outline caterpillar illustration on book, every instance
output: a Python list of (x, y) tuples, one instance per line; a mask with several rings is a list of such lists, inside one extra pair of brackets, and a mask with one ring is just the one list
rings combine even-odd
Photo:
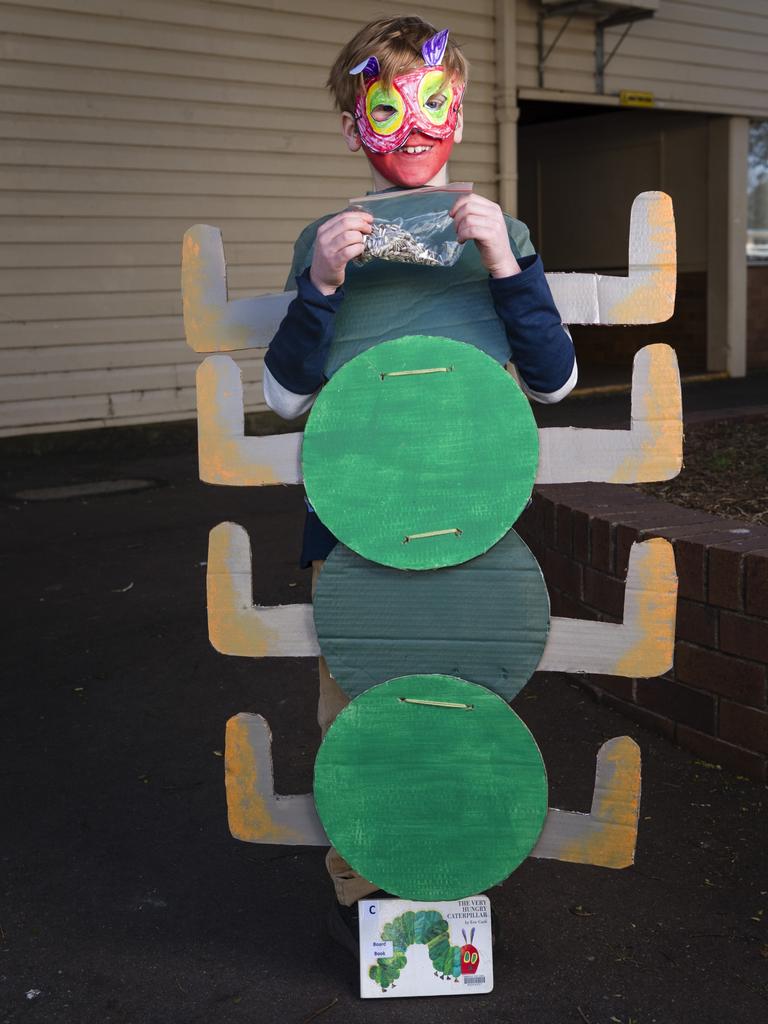
[[(254, 604), (250, 541), (242, 526), (223, 522), (211, 530), (207, 566), (209, 637), (222, 654), (259, 658), (325, 656), (333, 676), (351, 700), (326, 733), (315, 762), (314, 794), (283, 796), (274, 791), (270, 727), (260, 714), (238, 713), (226, 725), (225, 773), (230, 831), (246, 843), (334, 845), (355, 871), (390, 894), (421, 901), (461, 899), (503, 882), (527, 856), (621, 868), (633, 863), (640, 796), (640, 750), (630, 737), (611, 738), (599, 748), (591, 810), (586, 813), (549, 808), (546, 770), (534, 738), (509, 704), (535, 671), (587, 672), (632, 677), (659, 677), (672, 665), (677, 585), (672, 546), (660, 537), (633, 544), (628, 559), (622, 623), (552, 616), (539, 564), (513, 527), (537, 485), (601, 480), (617, 484), (670, 479), (682, 465), (682, 420), (679, 377), (674, 350), (660, 343), (639, 350), (633, 365), (630, 429), (537, 428), (527, 398), (503, 366), (461, 337), (460, 289), (443, 291), (435, 334), (397, 332), (403, 312), (391, 306), (392, 338), (365, 348), (334, 372), (314, 403), (304, 432), (267, 437), (245, 436), (241, 372), (229, 353), (267, 346), (293, 293), (228, 300), (223, 242), (217, 228), (197, 224), (185, 234), (183, 253), (184, 318), (188, 344), (207, 355), (197, 372), (200, 475), (208, 483), (245, 487), (303, 483), (319, 518), (340, 541), (324, 565), (313, 604), (266, 607)], [(671, 201), (664, 193), (646, 192), (636, 198), (631, 209), (628, 277), (556, 273), (546, 275), (564, 324), (655, 324), (671, 317), (675, 291), (675, 235)], [(441, 923), (425, 918), (433, 965), (449, 978), (464, 967), (459, 947), (451, 947)], [(380, 982), (395, 980), (406, 959), (401, 944), (415, 920), (402, 918), (393, 962), (378, 966)], [(408, 272), (442, 274), (442, 269), (411, 267)], [(377, 259), (362, 269), (376, 274)]]
[(407, 911), (383, 926), (380, 938), (393, 943), (393, 956), (380, 958), (369, 969), (369, 977), (385, 991), (393, 986), (407, 964), (407, 951), (411, 945), (425, 944), (436, 977), (458, 983), (460, 976), (475, 974), (479, 964), (479, 953), (473, 943), (475, 929), (471, 928), (471, 936), (467, 939), (466, 930), (462, 929), (464, 946), (451, 945), (448, 923), (439, 911), (432, 909), (416, 911)]

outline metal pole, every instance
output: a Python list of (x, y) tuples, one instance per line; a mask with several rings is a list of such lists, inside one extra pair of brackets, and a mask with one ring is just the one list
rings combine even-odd
[(595, 88), (597, 94), (604, 94), (604, 27), (599, 21), (596, 25), (595, 60)]
[(538, 63), (538, 87), (544, 89), (544, 15), (542, 9), (539, 7), (537, 22)]

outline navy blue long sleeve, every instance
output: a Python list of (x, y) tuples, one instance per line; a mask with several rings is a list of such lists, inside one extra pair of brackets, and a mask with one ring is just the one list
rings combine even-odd
[(544, 394), (554, 394), (569, 381), (574, 369), (575, 357), (573, 344), (569, 334), (563, 326), (546, 279), (542, 262), (538, 253), (518, 259), (521, 273), (505, 278), (489, 278), (489, 287), (497, 314), (504, 324), (512, 353), (512, 359), (525, 386), (533, 392)]
[(344, 292), (341, 288), (329, 296), (322, 294), (310, 281), (308, 268), (296, 278), (298, 296), (289, 304), (286, 314), (265, 355), (264, 364), (278, 383), (289, 392), (301, 395), (314, 394), (325, 383), (324, 368), (333, 336), (335, 314), (344, 300)]

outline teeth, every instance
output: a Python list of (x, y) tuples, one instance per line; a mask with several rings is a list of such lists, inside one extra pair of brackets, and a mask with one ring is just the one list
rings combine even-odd
[(429, 146), (418, 146), (414, 147), (405, 147), (405, 152), (411, 154), (416, 154), (429, 151), (432, 148)]

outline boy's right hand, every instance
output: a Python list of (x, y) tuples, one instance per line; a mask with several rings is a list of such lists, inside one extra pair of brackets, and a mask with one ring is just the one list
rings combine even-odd
[(344, 282), (347, 262), (363, 253), (365, 243), (365, 236), (372, 232), (373, 215), (361, 210), (347, 210), (329, 219), (318, 229), (315, 242), (314, 252), (309, 274), (312, 284), (324, 295), (333, 294)]

